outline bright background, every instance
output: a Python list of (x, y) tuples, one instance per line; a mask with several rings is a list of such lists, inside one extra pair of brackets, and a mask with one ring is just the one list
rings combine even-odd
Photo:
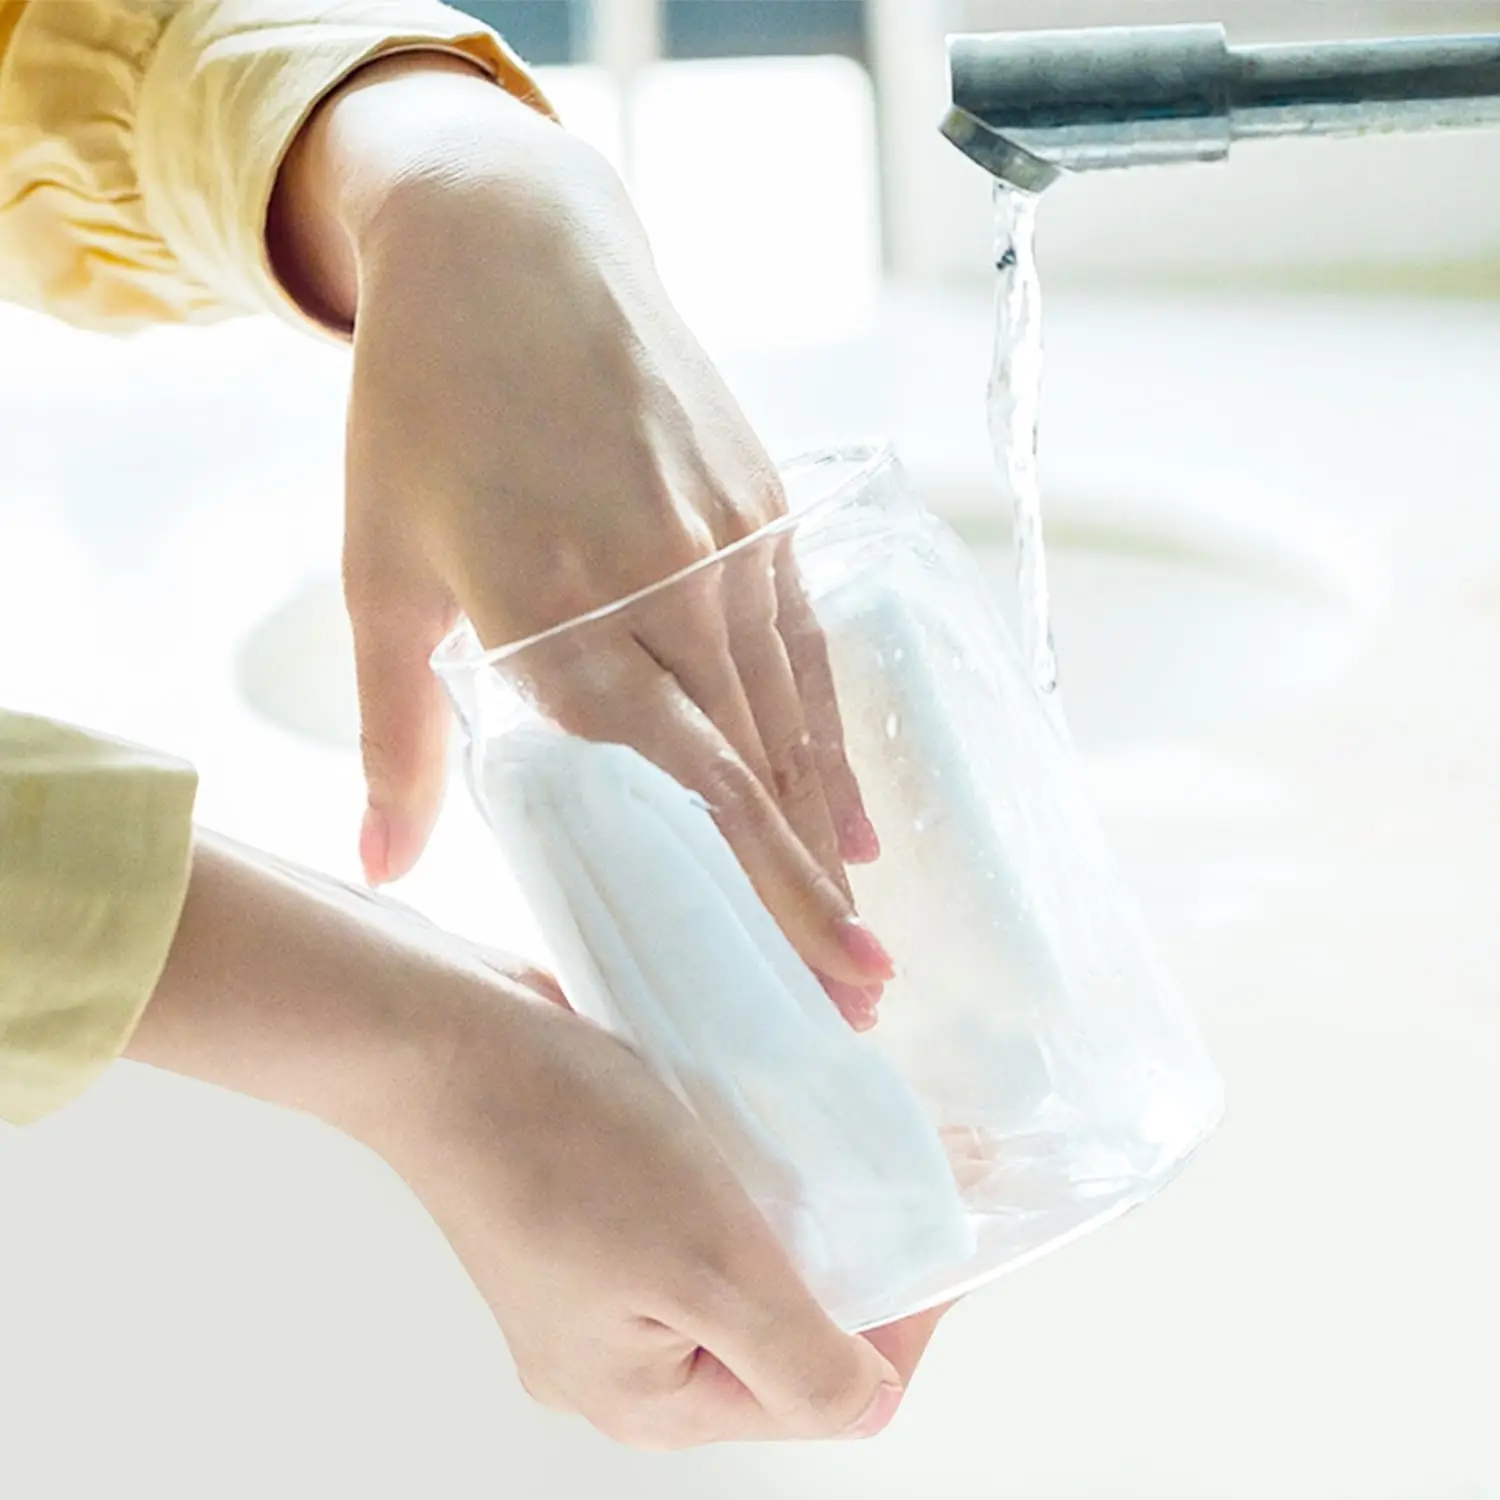
[[(1229, 1082), (1230, 1116), (1199, 1162), (1157, 1202), (974, 1298), (946, 1322), (895, 1430), (868, 1448), (726, 1450), (661, 1460), (627, 1455), (524, 1400), (494, 1326), (425, 1217), (380, 1163), (312, 1123), (124, 1064), (77, 1105), (28, 1132), (0, 1132), (0, 1492), (28, 1500), (142, 1492), (163, 1500), (632, 1496), (780, 1500), (941, 1496), (963, 1500), (1491, 1500), (1500, 1497), (1500, 1249), (1495, 1148), (1500, 1138), (1500, 690), (1500, 134), (1244, 148), (1228, 166), (1121, 174), (1060, 185), (1042, 206), (1049, 358), (1043, 436), (1063, 684), (1095, 801)], [(981, 414), (989, 331), (986, 181), (940, 137), (945, 29), (1219, 18), (1240, 38), (1500, 27), (1500, 4), (1306, 0), (961, 0), (514, 0), (474, 5), (536, 59), (567, 121), (619, 162), (648, 221), (667, 280), (775, 453), (872, 434), (893, 436), (923, 497), (968, 535), (1004, 597), (1008, 567)], [(344, 357), (260, 322), (110, 342), (0, 311), (0, 702), (88, 723), (191, 755), (203, 773), (202, 818), (245, 839), (350, 876), (360, 801), (345, 627), (336, 590)], [(483, 828), (456, 794), (422, 869), (397, 893), (466, 932), (532, 948), (535, 938)]]

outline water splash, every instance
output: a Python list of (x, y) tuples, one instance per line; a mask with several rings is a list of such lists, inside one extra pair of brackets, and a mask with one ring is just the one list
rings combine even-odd
[(988, 426), (995, 462), (1010, 493), (1023, 649), (1035, 688), (1046, 699), (1057, 692), (1058, 672), (1051, 628), (1051, 611), (1042, 527), (1038, 443), (1038, 423), (1043, 364), (1040, 281), (1035, 254), (1035, 232), (1038, 197), (995, 183), (995, 263), (997, 272), (995, 334), (987, 397)]

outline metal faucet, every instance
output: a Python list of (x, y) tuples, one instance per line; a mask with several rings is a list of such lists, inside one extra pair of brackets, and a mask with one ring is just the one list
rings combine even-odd
[(948, 43), (953, 105), (941, 128), (948, 139), (997, 178), (1018, 188), (1038, 193), (1065, 172), (1225, 158), (1236, 140), (1295, 135), (1348, 135), (1500, 125), (1500, 35), (1405, 38), (1229, 47), (1223, 26), (1208, 24), (953, 36)]

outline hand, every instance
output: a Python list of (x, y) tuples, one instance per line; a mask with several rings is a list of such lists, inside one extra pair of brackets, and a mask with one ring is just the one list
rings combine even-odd
[(869, 1342), (840, 1333), (814, 1303), (769, 1229), (691, 1117), (635, 1056), (596, 1028), (569, 1013), (533, 1007), (515, 1018), (484, 1004), (474, 1008), (425, 1129), (386, 1151), (443, 1230), (502, 1327), (525, 1389), (546, 1406), (581, 1414), (606, 1435), (634, 1447), (670, 1450), (719, 1440), (868, 1437), (887, 1425), (902, 1397), (902, 1376)]
[(313, 1114), (373, 1148), (403, 1175), (446, 1235), (499, 1320), (527, 1388), (547, 1403), (581, 1413), (608, 1434), (638, 1447), (671, 1448), (723, 1439), (869, 1436), (891, 1419), (919, 1347), (893, 1333), (891, 1363), (869, 1341), (842, 1334), (813, 1302), (768, 1228), (688, 1113), (629, 1050), (561, 1006), (550, 979), (474, 951), (402, 910), (202, 835), (183, 917), (165, 971), (128, 1048), (130, 1057)]
[[(774, 467), (659, 284), (644, 235), (617, 178), (596, 154), (456, 61), (433, 56), (376, 63), (342, 88), (302, 134), (284, 168), (271, 221), (273, 253), (292, 291), (331, 321), (355, 323), (344, 577), (357, 654), (370, 808), (361, 849), (372, 880), (403, 874), (423, 848), (442, 796), (446, 710), (427, 658), (461, 612), (489, 647), (519, 640), (632, 593), (758, 530), (786, 508)], [(879, 853), (845, 754), (826, 648), (783, 540), (769, 540), (642, 611), (526, 657), (527, 686), (568, 730), (632, 745), (706, 799), (768, 909), (853, 1022), (868, 1024), (891, 961), (854, 915), (844, 865)]]

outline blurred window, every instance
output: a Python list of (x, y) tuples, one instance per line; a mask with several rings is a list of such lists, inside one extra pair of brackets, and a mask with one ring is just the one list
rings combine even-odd
[(663, 54), (672, 58), (814, 55), (843, 55), (867, 63), (864, 0), (663, 0)]
[(582, 61), (587, 55), (589, 33), (588, 20), (589, 0), (456, 0), (456, 8), (474, 16), (501, 34), (516, 51), (529, 62), (542, 67)]
[[(661, 0), (662, 56), (673, 60), (760, 56), (842, 55), (867, 63), (865, 0)], [(459, 7), (497, 30), (530, 62), (544, 67), (587, 60), (590, 0), (459, 0)]]
[(572, 132), (594, 145), (621, 171), (651, 236), (657, 266), (675, 301), (699, 334), (719, 347), (807, 346), (846, 335), (867, 318), (880, 288), (882, 257), (875, 94), (867, 48), (867, 0), (593, 0), (617, 27), (607, 46), (631, 42), (617, 33), (640, 20), (642, 49), (624, 59), (591, 56), (598, 17), (585, 0), (459, 0), (460, 7), (495, 28), (537, 69), (539, 81)]

